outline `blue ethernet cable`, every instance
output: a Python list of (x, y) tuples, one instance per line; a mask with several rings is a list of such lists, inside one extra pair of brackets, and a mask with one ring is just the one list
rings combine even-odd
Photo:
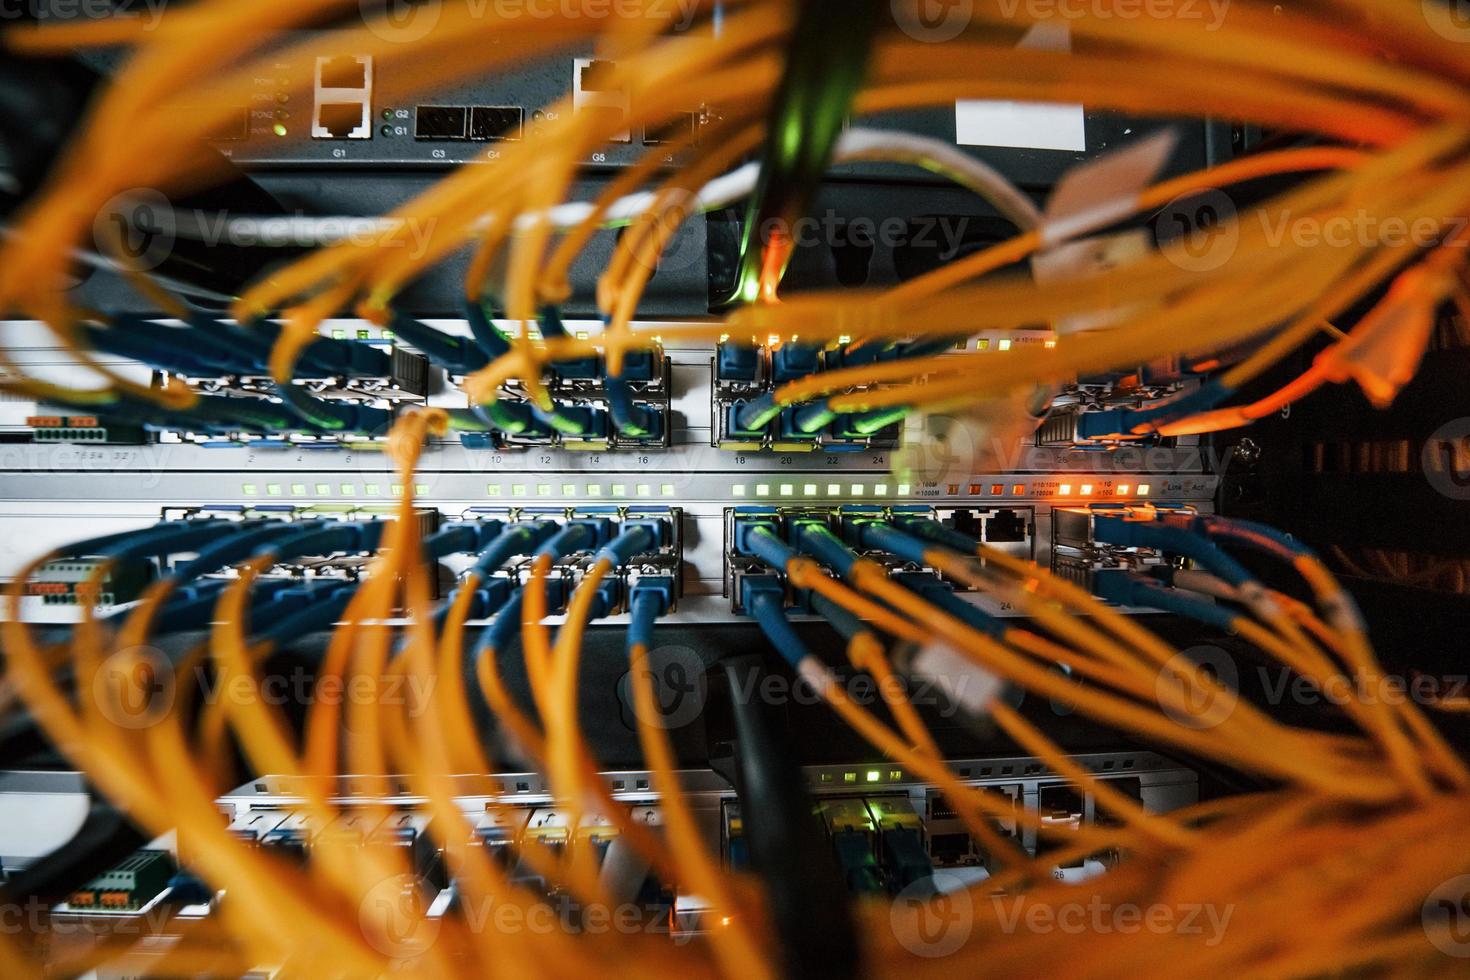
[(404, 314), (395, 312), (390, 320), (391, 328), (395, 334), (422, 351), (429, 360), (445, 368), (453, 375), (468, 375), (488, 365), (491, 359), (478, 343), (447, 334)]
[[(376, 550), (387, 523), (382, 521), (355, 522), (322, 520), (277, 525), (283, 533), (258, 536), (252, 530), (235, 534), (230, 541), (218, 543), (198, 552), (197, 557), (176, 574), (185, 584), (198, 576), (247, 558), (269, 557), (274, 564), (310, 555), (326, 555), (338, 553), (363, 553)], [(160, 612), (160, 625), (155, 628), (179, 629), (205, 625), (213, 608), (213, 592), (204, 599), (184, 593), (171, 598)], [(258, 592), (264, 583), (257, 583), (255, 588)]]
[(639, 406), (634, 401), (631, 386), (625, 376), (608, 373), (605, 382), (610, 415), (614, 425), (621, 435), (631, 439), (646, 440), (658, 437), (662, 431), (662, 415), (655, 409)]
[(539, 422), (532, 411), (530, 405), (524, 402), (497, 400), (488, 404), (471, 406), (469, 411), (497, 430), (511, 435), (533, 437), (546, 434), (547, 430)]
[[(91, 347), (122, 357), (141, 362), (166, 371), (194, 376), (219, 374), (218, 368), (185, 345), (169, 342), (159, 337), (151, 337), (130, 325), (104, 328), (89, 324), (81, 324), (81, 331)], [(151, 321), (138, 321), (139, 325)], [(160, 327), (166, 331), (174, 328)]]
[(340, 583), (340, 587), (311, 602), (305, 607), (274, 622), (267, 628), (255, 633), (254, 640), (268, 642), (274, 646), (288, 642), (294, 639), (324, 630), (336, 623), (347, 608), (360, 586), (358, 581)]
[(464, 306), (464, 310), (471, 334), (476, 343), (487, 356), (492, 359), (498, 358), (509, 352), (511, 346), (508, 337), (492, 322), (491, 313), (487, 308), (489, 299), (480, 300), (466, 299)]
[[(276, 620), (267, 628), (256, 633), (256, 639), (279, 645), (295, 638), (324, 630), (337, 622), (360, 587), (361, 581), (314, 583), (313, 588), (325, 592), (323, 596), (310, 598), (305, 606)], [(302, 535), (289, 541), (289, 549), (270, 544), (258, 551), (259, 556), (271, 555), (276, 562), (306, 554), (324, 554), (336, 552), (362, 552), (375, 550), (378, 545), (387, 522), (377, 520), (366, 522), (334, 522), (335, 526)]]
[[(831, 407), (832, 397), (790, 408), (792, 427), (799, 433), (813, 435), (842, 415), (852, 415), (845, 422), (846, 432), (858, 436), (869, 436), (905, 418), (912, 410), (912, 406), (897, 406), (858, 412), (840, 412)], [(880, 344), (869, 344), (849, 353), (847, 348), (837, 358), (834, 366), (848, 367), (884, 360), (903, 360), (920, 358), (942, 353), (955, 343), (955, 338), (947, 336), (915, 341), (908, 344), (886, 347)]]
[[(962, 600), (941, 580), (930, 572), (898, 573), (894, 581), (915, 592), (945, 613), (979, 631), (998, 638), (1006, 631), (1002, 623), (980, 608)], [(860, 542), (863, 546), (892, 554), (905, 561), (921, 565), (927, 564), (924, 543), (882, 522), (875, 521), (861, 523), (857, 529)], [(859, 557), (824, 525), (814, 525), (804, 533), (797, 529), (798, 544), (802, 551), (827, 564), (846, 578)]]
[(635, 646), (648, 650), (653, 648), (653, 631), (657, 619), (665, 615), (672, 606), (674, 591), (674, 580), (668, 576), (643, 576), (630, 588), (630, 619), (626, 636), (626, 645), (630, 655)]
[(1186, 617), (1233, 634), (1239, 617), (1234, 611), (1178, 589), (1155, 584), (1123, 569), (1105, 569), (1094, 575), (1094, 592), (1099, 598), (1124, 606), (1153, 608)]
[[(1239, 545), (1270, 556), (1302, 572), (1302, 563), (1324, 567), (1314, 550), (1275, 528), (1261, 523), (1218, 516), (1169, 512), (1155, 515), (1155, 520), (1168, 526), (1192, 529), (1213, 539)], [(1334, 628), (1350, 633), (1364, 633), (1367, 628), (1360, 609), (1350, 593), (1332, 579), (1333, 586), (1318, 597), (1327, 620)]]
[(305, 534), (318, 529), (328, 522), (320, 521), (293, 523), (270, 520), (259, 522), (250, 522), (240, 525), (242, 530), (198, 551), (195, 558), (175, 568), (169, 575), (179, 585), (189, 583), (205, 574), (230, 566), (251, 556), (259, 548), (280, 538)]
[(449, 522), (422, 540), (421, 545), (424, 556), (429, 560), (436, 560), (455, 553), (479, 552), (498, 539), (504, 526), (500, 520), (464, 520)]
[[(311, 339), (302, 349), (294, 369), (294, 375), (349, 376), (379, 376), (388, 374), (391, 366), (391, 356), (367, 343), (331, 337), (318, 336)], [(242, 344), (247, 344), (253, 356), (259, 357), (260, 346), (238, 336), (242, 333), (257, 336), (265, 341), (263, 364), (268, 366), (271, 350), (283, 332), (280, 323), (263, 319), (257, 319), (241, 327), (232, 328), (225, 324), (217, 324), (209, 329), (223, 331)]]
[[(152, 625), (153, 632), (158, 635), (204, 629), (210, 625), (220, 594), (234, 581), (229, 579), (206, 579), (184, 587), (159, 612)], [(250, 614), (252, 618), (269, 616), (271, 604), (278, 601), (280, 595), (298, 584), (289, 580), (264, 580), (255, 582), (252, 588)]]
[(221, 534), (234, 534), (240, 525), (226, 520), (206, 520), (202, 521), (166, 521), (97, 549), (94, 553), (100, 557), (120, 561), (138, 558), (155, 558), (178, 552), (194, 551), (209, 544)]
[[(597, 532), (591, 522), (579, 521), (567, 525), (544, 537), (530, 553), (537, 557), (545, 555), (557, 560), (575, 552), (587, 550), (596, 544)], [(489, 628), (481, 637), (471, 658), (471, 665), (487, 649), (503, 649), (518, 627), (525, 595), (525, 586), (517, 585)], [(491, 547), (503, 549), (522, 546), (507, 544), (502, 546), (497, 543)], [(475, 567), (480, 568), (486, 559), (482, 557)], [(513, 554), (526, 552), (508, 552), (506, 558)]]
[(1105, 514), (1094, 514), (1093, 519), (1093, 534), (1098, 541), (1125, 547), (1142, 547), (1180, 555), (1207, 569), (1231, 585), (1239, 587), (1254, 583), (1254, 578), (1242, 565), (1204, 537), (1183, 529), (1159, 525), (1151, 521), (1130, 520)]
[(1077, 419), (1077, 436), (1089, 440), (1113, 436), (1136, 437), (1154, 433), (1160, 426), (1175, 422), (1214, 408), (1234, 393), (1232, 389), (1227, 387), (1218, 379), (1212, 379), (1193, 390), (1153, 406), (1137, 409), (1112, 409), (1103, 411), (1082, 413)]
[(351, 402), (335, 402), (317, 398), (298, 385), (288, 383), (276, 385), (276, 392), (290, 409), (311, 425), (325, 430), (356, 433), (377, 433), (385, 431), (392, 423), (395, 414), (390, 410), (380, 409)]
[(803, 662), (814, 658), (787, 618), (785, 610), (785, 591), (775, 576), (753, 575), (742, 579), (742, 603), (780, 655), (795, 670), (800, 671)]
[(774, 389), (764, 393), (732, 411), (732, 428), (737, 434), (762, 432), (784, 409), (776, 402)]

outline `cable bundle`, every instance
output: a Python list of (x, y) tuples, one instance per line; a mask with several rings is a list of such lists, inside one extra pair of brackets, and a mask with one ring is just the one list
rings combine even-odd
[[(955, 42), (929, 45), (891, 29), (877, 33), (853, 110), (861, 114), (980, 98), (1075, 102), (1144, 115), (1229, 115), (1337, 142), (1260, 153), (1056, 220), (988, 174), (915, 141), (857, 138), (838, 158), (920, 163), (984, 194), (1023, 228), (1020, 236), (891, 289), (780, 297), (774, 285), (718, 322), (651, 331), (633, 325), (644, 288), (677, 227), (718, 195), (709, 186), (764, 144), (796, 25), (790, 4), (748, 0), (696, 5), (704, 30), (670, 36), (666, 17), (597, 18), (575, 2), (556, 17), (529, 21), (448, 5), (434, 32), (409, 43), (368, 26), (338, 28), (298, 49), (415, 63), (427, 88), (591, 39), (614, 50), (635, 114), (613, 124), (561, 109), (535, 140), (505, 148), (499, 163), (459, 170), (389, 216), (390, 227), (431, 227), (427, 251), (331, 244), (254, 284), (235, 304), (240, 324), (281, 318), (267, 368), (286, 386), (323, 319), (348, 309), (387, 323), (399, 288), (458, 248), (477, 245), (464, 298), (529, 326), (568, 298), (568, 270), (600, 226), (628, 225), (598, 287), (603, 333), (506, 338), (487, 326), (468, 344), (441, 346), (487, 417), (509, 383), (522, 385), (541, 424), (570, 423), (543, 386), (548, 366), (599, 356), (619, 379), (631, 355), (667, 341), (775, 338), (843, 349), (910, 344), (904, 357), (851, 363), (779, 388), (769, 410), (812, 403), (828, 414), (952, 409), (1158, 357), (1252, 348), (1223, 374), (1208, 406), (1118, 419), (1119, 438), (1204, 432), (1244, 423), (1325, 383), (1353, 380), (1383, 403), (1413, 374), (1438, 306), (1464, 298), (1462, 219), (1470, 205), (1470, 63), (1406, 8), (1363, 0), (1291, 8), (1238, 1), (1215, 33), (1181, 21), (1105, 17), (1109, 4), (1071, 22), (1074, 52), (1019, 50), (1004, 5), (983, 4)], [(24, 708), (99, 789), (151, 833), (175, 829), (191, 867), (229, 900), (162, 961), (163, 971), (237, 973), (265, 964), (301, 975), (647, 972), (772, 976), (780, 962), (761, 881), (724, 869), (696, 835), (646, 670), (655, 622), (670, 606), (668, 586), (650, 579), (631, 595), (628, 649), (641, 745), (666, 813), (664, 834), (633, 823), (609, 798), (575, 711), (584, 628), (612, 608), (605, 586), (650, 530), (602, 543), (574, 528), (472, 544), (532, 561), (525, 585), (497, 597), (498, 619), (473, 646), (464, 636), (494, 562), (474, 566), (446, 607), (433, 605), (410, 479), (425, 439), (451, 425), (445, 412), (408, 411), (387, 440), (404, 491), (394, 521), (334, 549), (374, 554), (361, 579), (312, 613), (337, 621), (316, 684), (403, 675), (434, 690), (426, 711), (316, 700), (297, 745), (287, 722), (260, 697), (201, 704), (187, 686), (150, 726), (129, 729), (106, 705), (151, 665), (139, 650), (163, 623), (208, 614), (212, 633), (180, 662), (254, 689), (276, 638), (250, 630), (264, 575), (302, 528), (191, 526), (78, 546), (109, 559), (207, 548), (231, 580), (196, 593), (184, 574), (159, 582), (123, 620), (100, 622), (90, 608), (67, 643), (45, 645), (19, 619), (19, 600), (39, 561), (13, 585), (4, 636), (6, 705)], [(1443, 962), (1419, 910), (1436, 885), (1461, 870), (1470, 773), (1417, 708), (1356, 695), (1343, 705), (1344, 733), (1292, 727), (1250, 707), (1158, 637), (1073, 584), (920, 520), (864, 524), (850, 541), (821, 528), (747, 527), (741, 547), (768, 570), (746, 580), (743, 603), (792, 666), (878, 751), (941, 789), (998, 865), (990, 881), (946, 898), (859, 905), (865, 969), (876, 975), (1162, 969), (1305, 975), (1357, 967), (1409, 974)], [(451, 776), (495, 771), (472, 721), (477, 698), (540, 764), (561, 806), (607, 818), (660, 876), (708, 900), (720, 925), (689, 946), (643, 936), (479, 930), (452, 914), (386, 944), (390, 924), (363, 913), (412, 870), (398, 849), (324, 841), (305, 870), (274, 860), (227, 834), (214, 809), (236, 744), (257, 771), (293, 778), (311, 819), (329, 824), (340, 773), (386, 789), (400, 778), (424, 803), (464, 901), (506, 902), (528, 913), (540, 900), (473, 845)], [(324, 0), (257, 9), (211, 0), (169, 15), (154, 35), (109, 23), (10, 33), (7, 40), (31, 52), (128, 41), (138, 49), (43, 196), (29, 205), (0, 254), (0, 303), (42, 319), (107, 388), (74, 390), (38, 381), (3, 360), (5, 389), (76, 405), (125, 398), (188, 411), (199, 393), (131, 384), (89, 354), (85, 324), (105, 320), (53, 293), (92, 217), (116, 192), (141, 184), (181, 190), (215, 178), (193, 147), (218, 119), (179, 108), (234, 105), (290, 28), (333, 21), (358, 5)], [(850, 699), (785, 621), (784, 588), (809, 591), (814, 608), (846, 636), (851, 664), (876, 678), (922, 676), (936, 662), (1055, 699), (1104, 725), (1261, 778), (1275, 788), (1170, 814), (1150, 813), (1085, 770), (1001, 699), (973, 707), (1116, 818), (1061, 835), (1060, 849), (1033, 859), (993, 830), (1010, 803), (960, 783), (912, 706), (894, 705), (892, 727)], [(1258, 528), (1146, 512), (1101, 526), (1110, 544), (1162, 548), (1197, 563), (1163, 584), (1127, 572), (1108, 586), (1226, 629), (1316, 686), (1382, 677), (1357, 615), (1319, 561)], [(1223, 260), (1202, 263), (1169, 242), (1133, 263), (1061, 284), (990, 273), (1206, 191), (1277, 176), (1313, 175), (1215, 230), (1234, 239)], [(1077, 891), (1049, 880), (1055, 864), (1110, 850), (1127, 859), (1087, 887), (1103, 906), (1234, 909), (1213, 946), (1181, 931), (1068, 937), (1015, 927), (1014, 909), (1075, 905)], [(655, 178), (665, 147), (622, 172), (589, 208), (560, 212), (582, 159), (626, 126), (658, 127), (679, 113), (678, 81), (698, 74), (716, 114), (680, 170)], [(1328, 250), (1275, 239), (1280, 219), (1326, 222), (1366, 210), (1378, 219), (1433, 226), (1428, 246), (1368, 239)], [(1217, 405), (1370, 296), (1374, 306), (1283, 393), (1242, 408)], [(946, 338), (1079, 319), (1107, 324), (1001, 357), (925, 349)], [(986, 619), (942, 589), (894, 579), (889, 560), (923, 567), (1017, 605), (1030, 619), (1025, 629)], [(1230, 552), (1255, 549), (1297, 571), (1315, 606), (1267, 591)], [(539, 869), (585, 906), (607, 901), (595, 869), (574, 853)], [(545, 623), (552, 563), (580, 551), (590, 556), (555, 635)], [(927, 956), (925, 916), (964, 898), (969, 930), (948, 956)], [(496, 671), (496, 652), (518, 640), (532, 681), (536, 718), (518, 709)], [(13, 976), (31, 971), (17, 940), (0, 935), (0, 961)], [(619, 428), (652, 429), (624, 405)], [(528, 424), (508, 409), (485, 424)]]

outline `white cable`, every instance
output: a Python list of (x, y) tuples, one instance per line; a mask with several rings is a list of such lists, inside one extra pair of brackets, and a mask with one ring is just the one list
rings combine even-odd
[[(834, 155), (835, 163), (886, 162), (920, 166), (979, 194), (1022, 230), (1030, 230), (1041, 224), (1041, 213), (1030, 199), (993, 168), (938, 139), (896, 131), (856, 128), (844, 132)], [(325, 246), (352, 238), (382, 235), (396, 231), (402, 222), (395, 218), (335, 216), (246, 216), (224, 217), (176, 211), (174, 231), (181, 237), (209, 241), (280, 246)], [(699, 211), (716, 210), (749, 196), (756, 187), (760, 165), (750, 162), (705, 184), (692, 202)], [(572, 202), (520, 217), (516, 225), (523, 228), (548, 219), (553, 228), (565, 230), (579, 225), (594, 211), (591, 202)], [(655, 201), (655, 192), (641, 192), (618, 199), (606, 212), (605, 225), (624, 224), (646, 211)]]

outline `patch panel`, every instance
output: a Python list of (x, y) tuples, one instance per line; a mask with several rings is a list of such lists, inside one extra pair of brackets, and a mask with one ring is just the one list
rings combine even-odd
[[(941, 512), (925, 505), (901, 505), (883, 506), (849, 505), (832, 508), (792, 506), (744, 506), (725, 509), (725, 537), (726, 571), (724, 595), (730, 599), (734, 613), (744, 613), (743, 582), (749, 576), (785, 575), (780, 568), (773, 568), (749, 543), (750, 533), (758, 528), (767, 529), (790, 547), (816, 560), (840, 577), (844, 570), (833, 565), (859, 557), (886, 567), (890, 575), (913, 586), (926, 589), (940, 587), (941, 576), (916, 556), (896, 555), (869, 541), (863, 526), (874, 523), (887, 524), (908, 519), (941, 519)], [(798, 611), (808, 612), (807, 596), (797, 593), (788, 597)], [(811, 548), (803, 539), (815, 529), (826, 540)], [(943, 588), (952, 592), (954, 586), (945, 582)]]
[[(918, 886), (937, 870), (983, 879), (991, 861), (938, 791), (888, 762), (868, 764), (807, 766), (800, 772), (814, 799), (816, 814), (855, 894), (891, 893)], [(534, 772), (504, 772), (481, 776), (450, 776), (454, 802), (472, 829), (470, 843), (492, 850), (498, 863), (522, 883), (537, 886), (545, 901), (560, 907), (566, 899), (543, 881), (521, 855), (531, 846), (558, 851), (587, 847), (612, 898), (661, 911), (677, 934), (694, 934), (709, 928), (706, 903), (679, 883), (661, 883), (642, 866), (622, 865), (628, 856), (606, 814), (584, 811), (578, 820), (552, 800), (544, 776)], [(423, 810), (425, 798), (402, 788), (385, 793), (381, 784), (341, 776), (331, 802), (342, 814), (325, 828), (317, 828), (299, 807), (304, 803), (292, 777), (265, 775), (218, 799), (231, 831), (304, 862), (334, 827), (356, 829), (337, 843), (363, 847), (399, 844), (397, 830), (411, 831), (419, 851), (415, 866), (431, 870), (420, 878), (442, 899), (454, 891), (453, 879), (443, 876), (440, 843)], [(1021, 826), (1021, 816), (1079, 827), (1105, 819), (1089, 797), (1063, 797), (1064, 782), (1039, 759), (1021, 756), (953, 759), (949, 764), (963, 784), (995, 791), (1011, 800), (1017, 817), (995, 819), (996, 830), (1031, 853), (1046, 853), (1033, 830)], [(1193, 772), (1151, 752), (1082, 753), (1075, 762), (1154, 812), (1166, 812), (1198, 801), (1198, 779)], [(678, 772), (697, 830), (732, 868), (749, 867), (740, 804), (725, 780), (711, 770)], [(608, 771), (599, 776), (627, 819), (662, 833), (661, 807), (647, 771)], [(1076, 879), (1101, 867), (1097, 859), (1056, 869), (1058, 876)], [(426, 895), (426, 903), (442, 915), (456, 915), (456, 903)], [(369, 813), (375, 829), (363, 830)]]
[(894, 449), (900, 442), (904, 411), (845, 416), (823, 410), (824, 401), (786, 410), (775, 407), (771, 394), (781, 385), (835, 364), (841, 351), (824, 351), (814, 346), (794, 343), (748, 346), (725, 340), (718, 345), (712, 367), (714, 381), (711, 392), (712, 444), (721, 449), (746, 452), (805, 453), (848, 453)]
[[(682, 590), (684, 533), (682, 509), (660, 505), (607, 506), (526, 508), (474, 507), (461, 514), (461, 521), (494, 521), (504, 528), (549, 523), (561, 528), (583, 523), (594, 530), (591, 544), (556, 560), (549, 571), (554, 598), (567, 596), (602, 549), (622, 534), (637, 528), (647, 531), (647, 546), (624, 556), (606, 586), (611, 590), (604, 615), (618, 614), (641, 580), (666, 577), (675, 584), (669, 599), (669, 610), (675, 609)], [(529, 557), (505, 564), (500, 573), (513, 583), (523, 585), (529, 572)]]
[[(580, 432), (533, 408), (528, 393), (520, 383), (507, 384), (500, 392), (500, 407), (511, 414), (512, 425), (497, 425), (498, 431), (461, 435), (461, 442), (469, 448), (523, 448), (554, 447), (583, 452), (666, 449), (672, 445), (673, 421), (671, 410), (672, 381), (670, 360), (660, 349), (649, 352), (637, 352), (625, 358), (620, 390), (616, 394), (607, 380), (606, 362), (600, 357), (553, 365), (544, 387), (558, 414), (576, 418)], [(644, 437), (630, 436), (616, 421), (619, 406), (614, 404), (614, 397), (624, 397), (627, 412), (653, 424)]]

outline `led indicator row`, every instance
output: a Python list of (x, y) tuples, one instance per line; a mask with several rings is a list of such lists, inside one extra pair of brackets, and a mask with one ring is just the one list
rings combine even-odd
[[(675, 497), (679, 494), (675, 484), (526, 483), (506, 484), (487, 484), (485, 492), (488, 497), (629, 498)], [(891, 489), (897, 497), (908, 497), (912, 491), (911, 484), (809, 483), (735, 484), (730, 488), (733, 497), (888, 497)], [(245, 483), (241, 486), (243, 496), (294, 497), (359, 496), (359, 486), (355, 484), (295, 483), (290, 485)], [(1121, 483), (1111, 490), (1111, 495), (1119, 497), (1148, 497), (1152, 490), (1151, 484), (1141, 483), (1136, 486)], [(400, 485), (365, 484), (360, 488), (363, 496), (400, 496), (404, 488)], [(1095, 495), (1095, 485), (1063, 483), (1057, 486), (1056, 495), (1090, 497)], [(1009, 487), (1011, 496), (1024, 496), (1028, 490), (1025, 484), (1014, 484)], [(989, 488), (990, 496), (1004, 496), (1007, 486), (993, 483)], [(971, 483), (968, 488), (971, 495), (982, 495), (986, 487)], [(415, 495), (428, 495), (429, 485), (415, 485)], [(949, 496), (960, 495), (960, 485), (947, 485)]]
[[(270, 497), (315, 497), (334, 496), (353, 497), (358, 495), (358, 486), (354, 484), (341, 484), (336, 486), (326, 483), (295, 483), (287, 485), (271, 483), (263, 486), (263, 495)], [(378, 484), (367, 484), (362, 487), (363, 495), (370, 497), (383, 496), (386, 488), (388, 494), (395, 497), (401, 495), (404, 489), (402, 485), (392, 484), (386, 486)], [(262, 486), (254, 483), (244, 483), (240, 490), (245, 497), (262, 496)], [(430, 491), (429, 485), (415, 485), (415, 495), (427, 495)]]

